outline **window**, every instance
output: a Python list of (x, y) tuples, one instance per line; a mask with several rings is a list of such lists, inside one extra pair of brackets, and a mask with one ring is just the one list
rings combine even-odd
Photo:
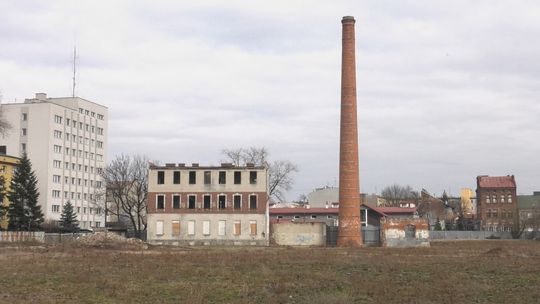
[(311, 219), (317, 219), (317, 215), (311, 215)]
[(218, 223), (218, 235), (220, 236), (224, 236), (226, 233), (226, 221), (224, 220), (220, 220)]
[(180, 207), (180, 196), (178, 195), (173, 195), (173, 209), (179, 209)]
[(284, 217), (281, 215), (277, 215), (276, 217), (277, 219), (281, 219)]
[(101, 141), (97, 141), (97, 147), (99, 148), (103, 148), (103, 142)]
[(234, 184), (241, 184), (241, 171), (235, 171), (234, 174)]
[(22, 121), (27, 121), (27, 113), (22, 113)]
[(234, 229), (233, 234), (237, 236), (241, 234), (241, 221), (238, 220), (234, 222)]
[(164, 209), (165, 202), (165, 198), (164, 195), (157, 195), (156, 208), (159, 209)]
[(103, 135), (103, 128), (98, 127), (97, 130), (99, 132), (97, 132), (99, 135)]
[(490, 201), (490, 197), (488, 194), (486, 197), (486, 203), (488, 203), (489, 205)]
[(415, 238), (416, 230), (416, 229), (415, 225), (411, 224), (407, 224), (405, 228), (405, 237), (408, 238)]
[(24, 153), (26, 150), (26, 146), (27, 148), (26, 143), (22, 143), (21, 145), (21, 149)]
[(57, 123), (61, 124), (62, 122), (62, 117), (57, 115), (54, 116), (54, 121)]
[(191, 220), (189, 221), (188, 222), (188, 230), (187, 234), (192, 236), (195, 235), (195, 221)]
[(60, 210), (60, 206), (58, 205), (52, 205), (52, 212), (58, 213)]
[(256, 184), (257, 182), (257, 171), (250, 171), (250, 184)]
[(294, 217), (292, 218), (296, 219), (300, 219), (300, 216), (298, 215), (294, 215)]
[(204, 171), (204, 184), (207, 185), (211, 184), (211, 171)]
[(164, 171), (158, 171), (157, 174), (157, 184), (164, 184), (165, 180), (165, 176)]
[(21, 134), (22, 136), (26, 136), (27, 134), (27, 129), (26, 128), (22, 128), (21, 130)]
[(225, 209), (226, 207), (226, 195), (219, 195), (218, 198), (218, 208), (221, 209)]
[(203, 226), (203, 235), (208, 236), (210, 235), (210, 221), (206, 220), (205, 220), (202, 222)]
[(257, 196), (255, 195), (250, 195), (249, 200), (249, 208), (252, 209), (257, 209)]
[(55, 198), (60, 198), (60, 195), (61, 191), (57, 190), (52, 190), (52, 197)]
[(191, 209), (195, 209), (196, 207), (196, 196), (194, 195), (189, 195), (188, 198), (188, 208)]
[(172, 236), (179, 236), (180, 234), (180, 222), (178, 221), (172, 221), (172, 227), (171, 225), (172, 231)]
[(220, 184), (226, 184), (226, 172), (224, 171), (219, 171), (219, 175), (218, 182)]
[(507, 198), (508, 203), (512, 203), (512, 196), (510, 195), (508, 195)]
[(57, 153), (62, 153), (62, 147), (58, 145), (54, 145), (54, 152)]
[(189, 184), (196, 184), (196, 171), (190, 171), (189, 174)]
[[(54, 134), (53, 132), (55, 138), (61, 139), (62, 137), (62, 132), (58, 130), (54, 130)], [(22, 129), (25, 131), (26, 131), (26, 129)], [(25, 133), (24, 135), (26, 135)]]
[(250, 235), (257, 235), (257, 222), (253, 220), (251, 220), (250, 223)]
[(497, 203), (497, 196), (496, 195), (492, 195), (492, 203), (495, 203), (493, 204)]
[(53, 175), (53, 183), (60, 183), (61, 181), (61, 176), (59, 175)]
[(176, 184), (180, 184), (180, 171), (174, 171), (173, 174), (173, 183)]
[(160, 236), (163, 235), (164, 231), (163, 233), (163, 221), (159, 220), (157, 221), (156, 222), (156, 235)]
[(233, 197), (234, 203), (234, 209), (241, 209), (242, 207), (242, 196), (241, 196), (238, 194)]
[(61, 166), (62, 162), (59, 160), (53, 160), (53, 167), (56, 168), (61, 168)]
[(203, 198), (203, 208), (206, 209), (210, 209), (211, 207), (211, 196), (209, 195), (204, 195)]

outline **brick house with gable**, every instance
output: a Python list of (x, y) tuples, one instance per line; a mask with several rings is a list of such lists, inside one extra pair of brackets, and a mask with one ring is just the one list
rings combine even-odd
[(516, 217), (518, 216), (516, 189), (516, 184), (514, 175), (500, 176), (492, 176), (482, 175), (477, 177), (477, 187), (476, 191), (477, 201), (477, 213), (480, 220), (482, 229), (490, 231), (511, 231)]

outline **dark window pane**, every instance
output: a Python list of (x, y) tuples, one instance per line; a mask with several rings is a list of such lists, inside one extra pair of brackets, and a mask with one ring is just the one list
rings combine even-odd
[(257, 172), (255, 171), (250, 171), (250, 184), (256, 184), (257, 182)]
[(211, 172), (209, 171), (204, 171), (204, 184), (208, 185), (211, 184)]
[(173, 183), (176, 184), (180, 184), (180, 171), (174, 171), (173, 176)]
[(257, 196), (253, 195), (251, 195), (249, 200), (250, 202), (250, 209), (257, 209)]
[(195, 209), (196, 207), (196, 197), (194, 196), (189, 196), (188, 201), (188, 208), (191, 209)]
[(211, 207), (211, 196), (207, 195), (205, 195), (203, 199), (203, 208), (206, 209), (210, 209)]
[(196, 172), (194, 171), (190, 171), (189, 174), (189, 184), (196, 184)]
[(235, 195), (234, 198), (234, 209), (241, 209), (241, 196), (239, 195)]
[(241, 184), (241, 171), (235, 171), (234, 174), (234, 184)]
[(173, 197), (173, 208), (175, 209), (179, 209), (180, 207), (180, 196), (176, 195), (174, 196)]
[(220, 171), (219, 174), (219, 184), (226, 184), (226, 172), (224, 171)]
[(157, 197), (157, 209), (164, 209), (164, 196), (160, 195), (158, 196)]
[(157, 174), (157, 184), (164, 184), (165, 180), (164, 171), (158, 171)]

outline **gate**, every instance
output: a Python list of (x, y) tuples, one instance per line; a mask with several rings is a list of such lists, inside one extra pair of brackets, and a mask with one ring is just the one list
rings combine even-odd
[[(365, 246), (380, 246), (380, 231), (379, 227), (362, 227), (361, 229), (363, 242)], [(326, 246), (337, 246), (338, 226), (326, 226)]]

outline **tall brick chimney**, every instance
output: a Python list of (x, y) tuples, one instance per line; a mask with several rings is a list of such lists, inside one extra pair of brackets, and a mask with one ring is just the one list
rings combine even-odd
[(341, 111), (340, 134), (340, 154), (339, 177), (339, 225), (337, 245), (341, 247), (358, 247), (362, 246), (360, 210), (359, 169), (358, 152), (357, 117), (356, 86), (355, 41), (355, 29), (354, 31), (355, 19), (351, 16), (345, 16), (342, 20), (342, 67), (341, 90)]

